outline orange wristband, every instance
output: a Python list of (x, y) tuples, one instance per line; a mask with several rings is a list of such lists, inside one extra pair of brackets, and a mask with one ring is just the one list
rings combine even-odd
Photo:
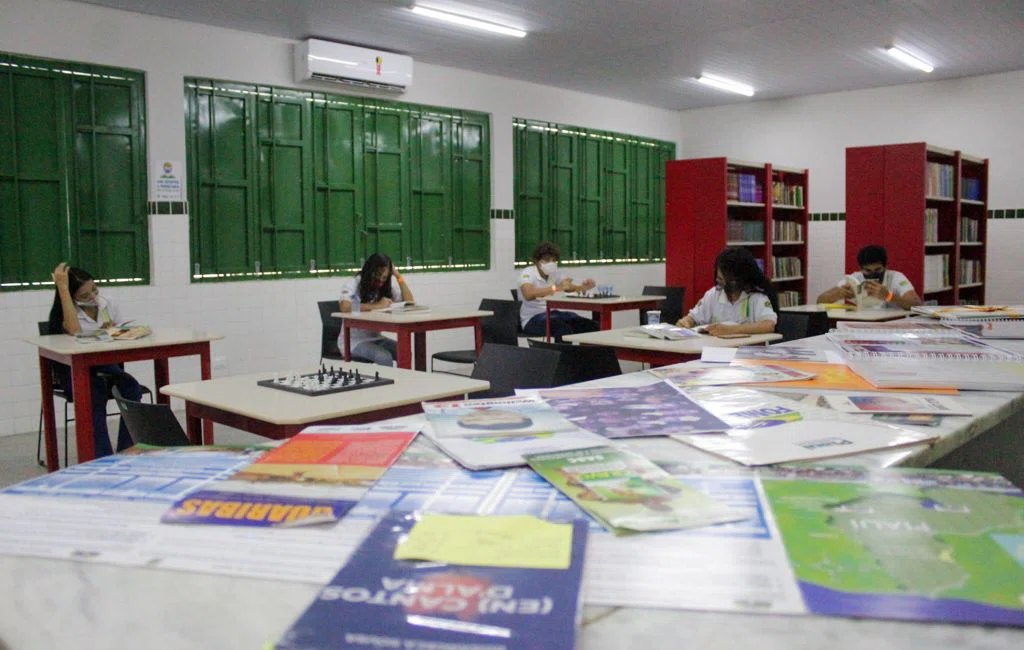
[(893, 291), (889, 291), (887, 295), (885, 300), (887, 303), (892, 301), (894, 297)]

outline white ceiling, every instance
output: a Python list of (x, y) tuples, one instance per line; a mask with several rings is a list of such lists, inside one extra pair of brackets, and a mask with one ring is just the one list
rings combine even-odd
[[(88, 3), (297, 40), (311, 36), (407, 53), (417, 61), (487, 73), (672, 109), (684, 109), (1024, 69), (1024, 0), (467, 0), (419, 0), (423, 5), (465, 13), (525, 29), (531, 33), (522, 40), (452, 27), (407, 12), (413, 0), (88, 0)], [(726, 76), (753, 86), (758, 94), (750, 99), (701, 86), (692, 79), (701, 72)], [(929, 75), (894, 64), (882, 49), (893, 43), (927, 58), (936, 68)]]

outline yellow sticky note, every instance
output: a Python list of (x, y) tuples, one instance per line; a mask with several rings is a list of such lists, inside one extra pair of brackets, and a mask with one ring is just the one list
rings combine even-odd
[(566, 569), (570, 566), (572, 547), (572, 525), (548, 522), (529, 515), (503, 516), (425, 515), (413, 527), (406, 538), (397, 545), (394, 557), (401, 560), (421, 560), (463, 565), (551, 569)]

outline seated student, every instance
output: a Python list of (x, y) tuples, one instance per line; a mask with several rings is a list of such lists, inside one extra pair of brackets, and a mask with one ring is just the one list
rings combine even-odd
[(677, 326), (689, 328), (706, 324), (706, 333), (715, 336), (738, 334), (758, 334), (774, 332), (777, 319), (777, 292), (766, 278), (749, 250), (741, 247), (727, 247), (716, 258), (715, 267), (716, 275), (715, 286), (707, 291), (691, 311), (677, 322)]
[[(581, 285), (574, 284), (572, 278), (566, 277), (558, 268), (560, 250), (557, 244), (545, 241), (537, 245), (532, 252), (533, 264), (523, 269), (519, 275), (518, 290), (522, 304), (520, 313), (523, 332), (528, 336), (544, 336), (546, 332), (546, 307), (540, 298), (552, 295), (558, 292), (587, 291), (595, 286), (593, 279), (587, 279)], [(557, 342), (564, 336), (569, 334), (598, 331), (600, 326), (594, 321), (569, 311), (552, 310), (550, 315), (551, 321), (550, 328), (551, 334)]]
[[(87, 272), (62, 262), (54, 270), (52, 276), (56, 288), (54, 300), (49, 315), (50, 332), (63, 332), (70, 335), (94, 332), (123, 322), (116, 304), (106, 297), (99, 294), (94, 278)], [(125, 399), (136, 401), (141, 400), (141, 387), (137, 380), (118, 364), (94, 366), (90, 369), (91, 391), (91, 408), (94, 437), (94, 449), (96, 458), (113, 454), (107, 423), (106, 406), (111, 385), (116, 386)], [(119, 425), (116, 450), (120, 452), (134, 444), (122, 418)], [(73, 397), (70, 370), (67, 366), (60, 365), (56, 372), (70, 401)]]
[[(374, 253), (366, 259), (359, 274), (348, 280), (343, 287), (340, 302), (340, 311), (344, 313), (385, 309), (396, 301), (414, 301), (413, 295), (404, 278), (397, 270), (388, 256), (378, 253)], [(350, 350), (353, 359), (385, 366), (392, 366), (397, 353), (397, 345), (395, 341), (385, 337), (376, 332), (353, 327), (349, 330), (351, 335)], [(344, 350), (344, 327), (338, 342), (339, 349)]]
[[(850, 275), (858, 281), (863, 283), (862, 290), (868, 295), (881, 301), (881, 306), (906, 309), (922, 304), (922, 300), (916, 293), (913, 286), (905, 275), (898, 271), (887, 269), (887, 253), (884, 247), (872, 244), (864, 247), (857, 253), (857, 261), (861, 270)], [(855, 293), (847, 279), (843, 278), (836, 286), (822, 293), (817, 299), (817, 303), (831, 303), (854, 299)]]

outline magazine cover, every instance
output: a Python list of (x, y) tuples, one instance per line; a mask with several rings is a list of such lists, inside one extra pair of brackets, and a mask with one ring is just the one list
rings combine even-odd
[(773, 361), (797, 361), (827, 363), (841, 363), (842, 359), (834, 351), (787, 345), (772, 345), (768, 346), (744, 346), (736, 348), (728, 348), (706, 347), (701, 350), (701, 362), (718, 363), (729, 363), (735, 360), (741, 360), (755, 359)]
[(711, 366), (703, 365), (699, 362), (687, 362), (685, 363), (648, 370), (655, 376), (669, 381), (682, 388), (701, 386), (774, 382), (803, 381), (813, 378), (813, 374), (779, 365), (768, 363), (761, 365)]
[[(865, 391), (869, 392), (882, 390), (849, 366), (836, 363), (810, 363), (790, 361), (774, 361), (752, 360), (737, 360), (736, 364), (751, 365), (768, 364), (779, 365), (813, 374), (812, 378), (805, 380), (782, 382), (770, 382), (758, 385), (758, 388), (803, 389), (822, 390)], [(923, 382), (902, 384), (906, 388), (900, 388), (895, 392), (926, 393), (956, 395), (959, 391), (948, 383), (929, 386), (921, 385)]]
[(728, 425), (698, 405), (665, 381), (637, 387), (572, 388), (541, 390), (537, 394), (576, 426), (608, 438), (623, 438), (657, 436), (681, 433), (722, 432)]
[(816, 468), (788, 468), (785, 472), (796, 476), (762, 474), (762, 483), (809, 611), (820, 615), (1016, 626), (1024, 626), (1024, 494), (997, 474), (936, 470), (889, 470), (874, 472), (835, 472), (827, 481), (798, 476)]
[(830, 408), (843, 412), (858, 414), (874, 414), (878, 413), (899, 414), (967, 415), (973, 414), (951, 398), (922, 395), (901, 395), (878, 393), (866, 395), (831, 395), (825, 396)]
[(532, 433), (508, 434), (487, 434), (439, 437), (435, 434), (431, 425), (427, 424), (423, 430), (425, 435), (447, 455), (464, 467), (471, 470), (485, 470), (521, 466), (526, 465), (525, 455), (586, 448), (603, 445), (607, 441), (602, 437), (591, 432), (578, 429), (558, 432), (548, 431)]
[(375, 648), (435, 648), (447, 650), (473, 650), (500, 648), (507, 650), (573, 650), (575, 643), (575, 630), (578, 620), (587, 523), (579, 519), (573, 523), (571, 561), (568, 569), (544, 569), (454, 565), (394, 559), (397, 545), (415, 526), (418, 514), (393, 512), (384, 516), (335, 577), (274, 646), (278, 650), (341, 650)]
[(422, 408), (437, 438), (453, 436), (484, 435), (519, 435), (572, 430), (576, 427), (564, 418), (561, 414), (535, 395), (502, 398), (441, 402), (422, 402)]
[(679, 481), (642, 456), (626, 450), (604, 446), (581, 450), (526, 456), (527, 461), (533, 469), (616, 535), (636, 532), (699, 527), (745, 519), (744, 515), (732, 509), (727, 505)]

